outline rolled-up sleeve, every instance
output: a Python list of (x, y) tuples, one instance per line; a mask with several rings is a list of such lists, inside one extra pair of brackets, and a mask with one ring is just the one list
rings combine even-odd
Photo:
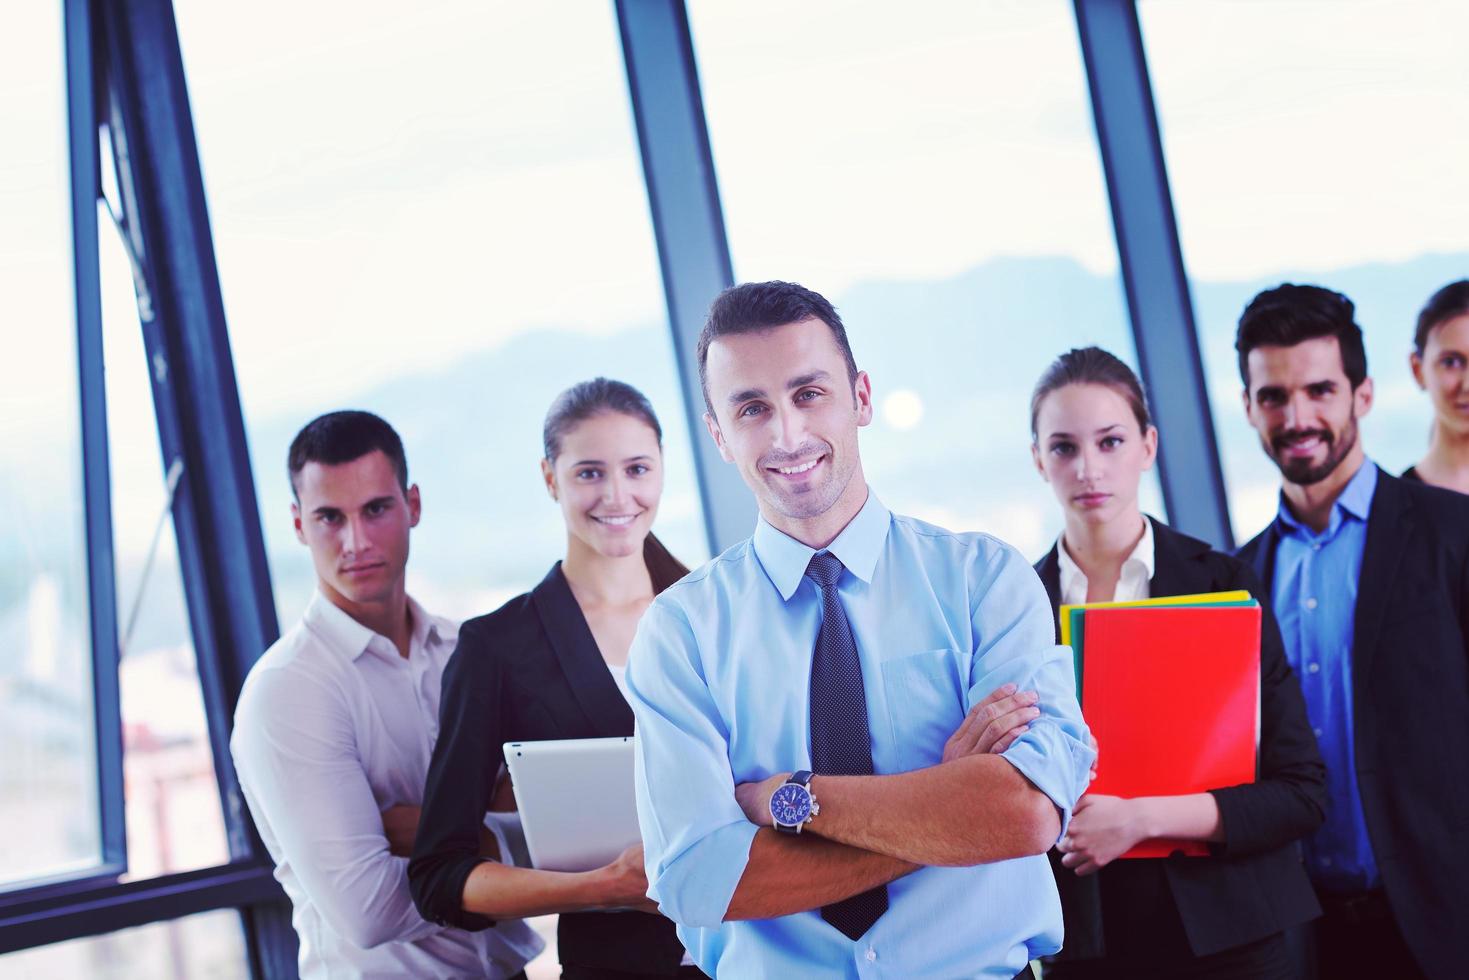
[(1021, 690), (1036, 690), (1041, 713), (1002, 755), (1055, 804), (1061, 816), (1061, 835), (1065, 833), (1076, 801), (1085, 792), (1095, 757), (1076, 696), (1074, 668), (1070, 647), (1057, 646), (1050, 602), (1036, 573), (1015, 549), (989, 538), (992, 550), (982, 553), (971, 578), (974, 654), (966, 708), (971, 707), (1003, 684), (1014, 683)]
[(253, 677), (238, 709), (230, 748), (246, 799), (258, 822), (271, 828), (279, 853), (271, 854), (278, 863), (287, 863), (331, 929), (364, 950), (391, 941), (416, 941), (442, 930), (420, 916), (409, 895), (406, 876), (407, 859), (391, 855), (378, 807), (357, 754), (356, 741), (349, 712), (332, 691), (314, 680), (272, 669)]
[(719, 928), (746, 866), (756, 827), (747, 820), (735, 799), (728, 749), (729, 733), (702, 674), (696, 640), (682, 611), (665, 596), (654, 602), (641, 621), (629, 655), (627, 677), (629, 698), (637, 723), (636, 796), (650, 895), (665, 916), (688, 928)]

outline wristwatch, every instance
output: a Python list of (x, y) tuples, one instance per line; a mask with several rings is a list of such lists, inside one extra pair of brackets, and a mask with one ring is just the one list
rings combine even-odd
[(806, 823), (819, 813), (819, 805), (809, 785), (813, 776), (812, 771), (802, 770), (794, 773), (773, 793), (769, 803), (769, 807), (775, 828), (782, 833), (799, 834)]

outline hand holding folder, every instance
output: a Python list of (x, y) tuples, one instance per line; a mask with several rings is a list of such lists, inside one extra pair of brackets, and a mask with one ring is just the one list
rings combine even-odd
[[(1099, 745), (1101, 760), (1089, 792), (1126, 797), (1187, 795), (1255, 780), (1259, 729), (1259, 664), (1261, 612), (1258, 603), (1242, 592), (1062, 608), (1063, 638), (1070, 640), (1076, 659), (1079, 694), (1085, 717)], [(1196, 855), (1208, 854), (1204, 843), (1157, 840), (1143, 842), (1122, 857), (1163, 857), (1177, 850)]]

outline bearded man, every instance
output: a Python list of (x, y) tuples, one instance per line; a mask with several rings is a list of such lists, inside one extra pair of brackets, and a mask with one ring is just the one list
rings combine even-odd
[(1277, 519), (1239, 551), (1266, 583), (1328, 772), (1330, 805), (1325, 825), (1304, 846), (1304, 859), (1326, 914), (1313, 927), (1319, 976), (1453, 976), (1462, 970), (1462, 937), (1469, 935), (1469, 854), (1461, 845), (1469, 816), (1469, 497), (1391, 477), (1366, 457), (1358, 426), (1374, 402), (1362, 337), (1350, 299), (1322, 287), (1286, 284), (1255, 296), (1240, 318), (1236, 340), (1246, 414), (1283, 478)]

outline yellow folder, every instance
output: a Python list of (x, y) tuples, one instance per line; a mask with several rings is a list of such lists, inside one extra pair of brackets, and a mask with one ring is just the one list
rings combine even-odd
[(1247, 590), (1235, 590), (1235, 591), (1164, 597), (1143, 600), (1103, 602), (1062, 605), (1059, 612), (1060, 640), (1063, 645), (1070, 645), (1070, 611), (1076, 609), (1186, 605), (1205, 605), (1230, 602), (1247, 601), (1253, 597)]

